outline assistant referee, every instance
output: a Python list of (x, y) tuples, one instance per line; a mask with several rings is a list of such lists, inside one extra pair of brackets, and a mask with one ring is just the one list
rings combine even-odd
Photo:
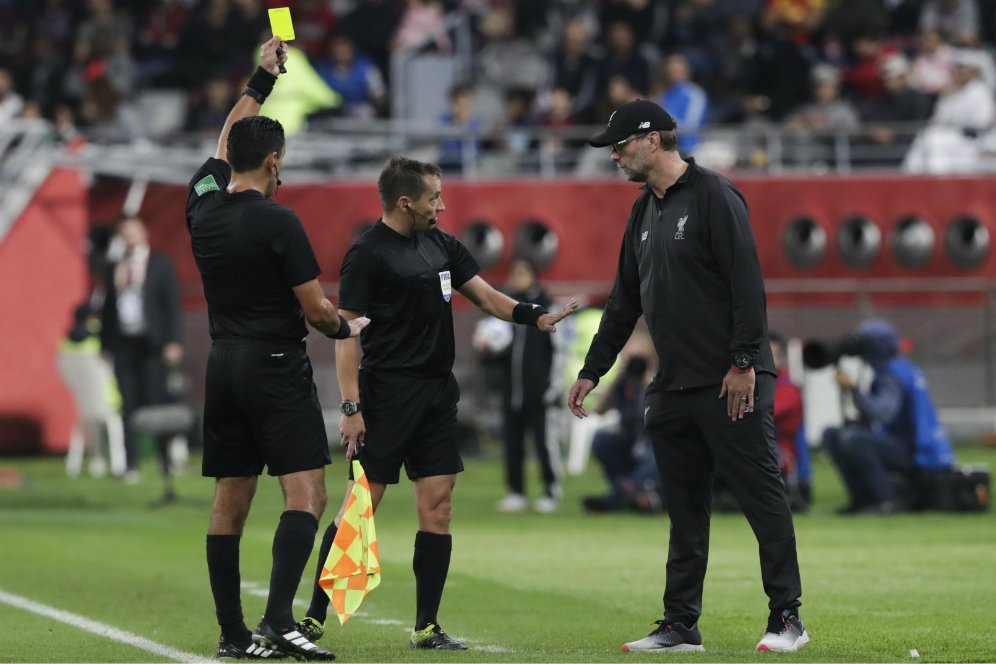
[[(216, 657), (259, 660), (288, 654), (299, 659), (330, 661), (336, 656), (309, 641), (296, 630), (291, 606), (327, 501), (323, 468), (330, 460), (322, 415), (304, 342), (307, 332), (305, 321), (331, 338), (355, 337), (368, 321), (360, 317), (348, 323), (325, 297), (317, 279), (320, 269), (298, 215), (269, 199), (276, 190), (285, 150), (284, 130), (277, 121), (257, 115), (287, 58), (277, 37), (261, 46), (261, 63), (226, 120), (214, 157), (207, 160), (190, 181), (186, 215), (194, 256), (203, 281), (213, 343), (208, 360), (205, 398), (203, 475), (216, 478), (215, 498), (207, 539), (207, 564), (221, 634)], [(252, 635), (245, 624), (240, 599), (239, 542), (263, 466), (280, 481), (286, 503), (272, 543), (273, 561), (266, 612)]]
[[(437, 228), (438, 215), (444, 211), (440, 168), (435, 165), (401, 157), (392, 158), (379, 175), (378, 192), (384, 215), (350, 248), (341, 267), (340, 304), (343, 315), (351, 320), (369, 313), (372, 321), (361, 336), (363, 355), (360, 367), (360, 345), (353, 338), (336, 343), (337, 372), (342, 396), (340, 429), (349, 459), (357, 453), (369, 481), (375, 510), (389, 484), (398, 484), (402, 464), (413, 484), (419, 525), (415, 538), (413, 564), (416, 581), (416, 622), (408, 644), (414, 649), (466, 649), (465, 645), (442, 631), (437, 616), (451, 557), (451, 501), (457, 473), (463, 470), (456, 434), (459, 388), (452, 373), (454, 354), (452, 295), (457, 290), (486, 313), (503, 320), (533, 326), (544, 332), (555, 332), (555, 325), (578, 307), (573, 299), (557, 313), (549, 313), (537, 304), (520, 303), (499, 292), (477, 275), (480, 267), (461, 242)], [(316, 582), (310, 608), (299, 630), (315, 638), (322, 636), (329, 598)], [(342, 510), (324, 534), (319, 557), (319, 574), (342, 517)]]

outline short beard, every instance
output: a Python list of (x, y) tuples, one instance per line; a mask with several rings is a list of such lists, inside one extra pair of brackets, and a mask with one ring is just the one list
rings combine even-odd
[(647, 182), (648, 174), (644, 172), (635, 171), (631, 171), (627, 174), (629, 181), (643, 183)]

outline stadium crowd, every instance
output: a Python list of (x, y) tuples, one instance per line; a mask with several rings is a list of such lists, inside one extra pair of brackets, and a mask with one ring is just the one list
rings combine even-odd
[[(698, 126), (782, 122), (804, 156), (815, 132), (863, 130), (862, 141), (875, 145), (898, 144), (903, 155), (915, 139), (883, 127), (883, 123), (924, 122), (954, 129), (919, 138), (907, 158), (928, 169), (933, 147), (956, 151), (984, 138), (996, 119), (996, 67), (990, 52), (996, 40), (996, 0), (53, 0), (0, 0), (0, 117), (49, 117), (66, 137), (77, 127), (93, 140), (127, 139), (141, 134), (148, 115), (135, 100), (150, 91), (169, 90), (180, 94), (178, 130), (210, 133), (224, 117), (248, 73), (246, 56), (269, 30), (266, 8), (290, 4), (298, 36), (292, 45), (306, 55), (318, 76), (336, 95), (327, 96), (320, 114), (368, 118), (389, 116), (390, 58), (395, 49), (421, 48), (449, 54), (455, 48), (447, 18), (465, 19), (471, 28), (473, 49), (472, 78), (454, 90), (454, 111), (443, 120), (453, 126), (500, 133), (503, 148), (513, 151), (533, 148), (524, 129), (602, 123), (612, 109), (635, 96), (658, 100), (678, 119), (684, 153), (695, 150)], [(459, 97), (468, 90), (478, 99), (503, 99), (506, 104), (482, 104), (479, 112)]]

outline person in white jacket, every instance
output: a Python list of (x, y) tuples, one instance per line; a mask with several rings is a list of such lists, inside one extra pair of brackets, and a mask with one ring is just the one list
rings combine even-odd
[(993, 88), (983, 76), (992, 67), (991, 56), (982, 51), (962, 50), (955, 54), (955, 66), (950, 85), (939, 99), (927, 127), (917, 136), (904, 161), (904, 169), (911, 172), (944, 173), (968, 173), (978, 171), (980, 160), (980, 137), (992, 128), (996, 119), (996, 101)]

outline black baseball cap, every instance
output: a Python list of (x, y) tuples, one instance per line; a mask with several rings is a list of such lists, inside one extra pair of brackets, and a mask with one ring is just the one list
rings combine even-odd
[(593, 147), (604, 147), (626, 138), (634, 134), (656, 131), (668, 131), (676, 128), (676, 120), (659, 105), (649, 100), (638, 99), (626, 103), (621, 106), (610, 116), (606, 130), (590, 139), (589, 144)]

